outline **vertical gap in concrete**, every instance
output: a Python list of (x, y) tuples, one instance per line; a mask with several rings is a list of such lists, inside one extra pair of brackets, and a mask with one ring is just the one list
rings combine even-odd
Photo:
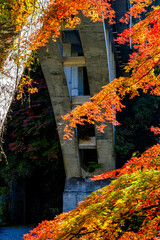
[(79, 149), (80, 154), (80, 158), (81, 166), (85, 171), (90, 173), (94, 172), (97, 166), (98, 162), (97, 150), (95, 149)]
[(87, 69), (86, 67), (83, 67), (83, 72), (84, 86), (84, 95), (89, 95), (90, 97), (90, 91), (88, 78)]

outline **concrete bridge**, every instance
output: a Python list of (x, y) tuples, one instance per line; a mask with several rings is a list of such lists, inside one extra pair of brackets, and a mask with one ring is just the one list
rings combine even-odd
[[(61, 116), (71, 111), (71, 109), (89, 100), (95, 94), (100, 91), (102, 86), (113, 80), (117, 75), (122, 74), (123, 63), (126, 62), (126, 57), (128, 53), (125, 48), (114, 43), (113, 40), (119, 32), (120, 32), (127, 26), (119, 24), (118, 19), (126, 13), (127, 5), (127, 0), (122, 0), (118, 1), (113, 1), (113, 7), (116, 11), (117, 15), (116, 19), (117, 23), (112, 27), (112, 31), (105, 21), (94, 23), (87, 18), (81, 16), (82, 23), (75, 30), (67, 29), (63, 30), (61, 36), (56, 42), (50, 41), (46, 47), (39, 49), (38, 54), (50, 96), (56, 121), (63, 156), (66, 178), (65, 187), (63, 197), (63, 211), (68, 211), (76, 207), (78, 202), (94, 191), (109, 183), (105, 181), (92, 182), (90, 179), (91, 176), (115, 169), (114, 140), (114, 129), (110, 123), (106, 129), (104, 134), (97, 132), (93, 126), (89, 127), (82, 127), (78, 126), (72, 141), (63, 141), (63, 125)], [(24, 192), (20, 190), (17, 199), (24, 199)], [(2, 122), (0, 118), (0, 123), (3, 123), (5, 116)], [(97, 169), (95, 166), (101, 166)], [(22, 67), (21, 73), (24, 71)], [(14, 209), (15, 204), (12, 203)], [(22, 208), (25, 209), (25, 204)]]
[[(61, 116), (71, 111), (72, 108), (85, 102), (90, 101), (89, 98), (100, 91), (102, 86), (113, 80), (116, 76), (115, 52), (113, 51), (113, 47), (111, 39), (114, 39), (109, 31), (105, 22), (92, 23), (89, 19), (82, 16), (81, 18), (82, 22), (76, 30), (63, 30), (60, 38), (56, 42), (50, 41), (46, 47), (42, 47), (38, 52), (38, 54), (48, 89), (55, 117), (61, 146), (63, 157), (66, 177), (66, 181), (63, 199), (63, 210), (66, 211), (76, 207), (77, 203), (93, 191), (101, 187), (105, 184), (104, 182), (92, 183), (89, 177), (95, 174), (99, 174), (105, 171), (109, 171), (115, 169), (114, 142), (114, 134), (112, 125), (108, 124), (104, 134), (96, 131), (92, 125), (87, 131), (87, 127), (77, 127), (72, 141), (67, 140), (63, 140), (63, 126)], [(94, 165), (100, 166), (100, 168), (96, 169), (90, 165), (90, 161)]]

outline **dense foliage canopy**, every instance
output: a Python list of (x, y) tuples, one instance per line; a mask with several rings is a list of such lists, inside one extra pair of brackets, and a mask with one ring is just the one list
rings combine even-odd
[(95, 180), (110, 178), (117, 178), (107, 186), (93, 193), (83, 201), (80, 204), (76, 209), (71, 211), (68, 213), (63, 213), (55, 218), (53, 221), (44, 221), (36, 228), (23, 238), (27, 240), (40, 239), (38, 240), (47, 239), (86, 239), (84, 240), (93, 239), (119, 239), (124, 240), (135, 239), (144, 240), (153, 238), (156, 239), (160, 239), (156, 236), (160, 235), (160, 200), (159, 196), (160, 192), (159, 184), (160, 178), (160, 145), (158, 144), (148, 150), (138, 158), (134, 157), (120, 169), (94, 177)]
[(159, 113), (160, 105), (160, 97), (148, 93), (144, 94), (140, 93), (140, 96), (137, 96), (131, 99), (130, 100), (127, 94), (123, 100), (125, 107), (122, 111), (117, 113), (117, 120), (122, 124), (116, 126), (115, 133), (115, 146), (114, 146), (116, 157), (116, 168), (122, 167), (126, 162), (129, 159), (134, 155), (139, 156), (146, 150), (150, 147), (157, 143), (159, 137), (152, 132), (149, 127), (158, 125), (160, 120), (160, 111)]
[(7, 56), (10, 51), (11, 47), (12, 49), (14, 39), (17, 37), (22, 26), (27, 20), (27, 19), (34, 10), (35, 5), (35, 1), (33, 0), (22, 1), (18, 0), (1, 0), (0, 3), (0, 49), (1, 53), (0, 58), (0, 69), (2, 69), (4, 63)]
[(52, 169), (53, 165), (56, 167), (60, 151), (58, 134), (56, 130), (56, 125), (50, 100), (48, 93), (47, 88), (40, 66), (39, 60), (35, 58), (35, 62), (32, 68), (32, 70), (30, 74), (33, 79), (34, 77), (34, 85), (38, 88), (38, 93), (31, 95), (28, 94), (27, 91), (23, 94), (23, 102), (21, 101), (15, 100), (11, 107), (10, 111), (10, 115), (8, 118), (8, 122), (5, 137), (4, 149), (7, 156), (7, 161), (8, 163), (5, 168), (1, 166), (1, 174), (8, 185), (16, 181), (19, 177), (23, 177), (23, 178), (31, 176), (37, 166), (46, 168), (49, 164)]
[[(155, 239), (159, 239), (160, 231), (160, 192), (159, 183), (160, 177), (159, 173), (160, 161), (160, 145), (158, 144), (148, 150), (139, 157), (133, 157), (122, 169), (113, 171), (93, 178), (96, 179), (115, 178), (110, 185), (92, 194), (74, 210), (68, 213), (64, 213), (56, 218), (52, 221), (45, 221), (24, 238), (27, 240), (40, 239), (110, 239)], [(131, 16), (135, 18), (140, 18), (142, 11), (145, 17), (132, 27), (127, 29), (118, 37), (117, 41), (122, 44), (127, 43), (131, 40), (134, 51), (130, 57), (129, 63), (125, 69), (129, 76), (116, 78), (109, 84), (103, 87), (102, 91), (93, 97), (91, 102), (78, 107), (62, 118), (68, 122), (66, 126), (66, 133), (65, 137), (70, 139), (77, 124), (92, 123), (98, 123), (98, 129), (102, 131), (106, 125), (106, 120), (115, 124), (119, 124), (116, 118), (116, 112), (121, 111), (124, 107), (121, 101), (127, 93), (132, 98), (139, 94), (140, 89), (145, 93), (149, 92), (158, 96), (160, 95), (160, 76), (159, 72), (160, 60), (160, 6), (154, 6), (154, 0), (137, 0), (131, 1), (132, 7), (121, 22), (128, 22)], [(11, 13), (18, 33), (22, 27), (28, 20), (28, 15), (36, 16), (32, 13), (36, 12), (37, 18), (35, 24), (43, 26), (29, 36), (25, 43), (32, 51), (45, 44), (50, 37), (54, 40), (59, 36), (61, 27), (64, 23), (65, 27), (74, 27), (81, 22), (78, 15), (80, 10), (86, 16), (90, 17), (94, 21), (102, 20), (106, 18), (113, 23), (114, 12), (111, 8), (110, 2), (106, 0), (77, 0), (73, 1), (69, 0), (50, 0), (46, 8), (37, 1), (32, 2), (27, 0), (24, 5), (17, 1), (16, 7), (18, 14), (14, 15), (12, 10)], [(19, 49), (18, 56), (12, 56), (19, 64), (19, 58), (25, 57)], [(152, 131), (159, 133), (159, 129), (152, 127)], [(3, 14), (3, 19), (7, 18), (9, 10), (7, 14)], [(145, 13), (151, 5), (150, 11), (145, 16)], [(10, 1), (12, 8), (14, 1)], [(17, 42), (15, 48), (19, 46), (19, 42)]]

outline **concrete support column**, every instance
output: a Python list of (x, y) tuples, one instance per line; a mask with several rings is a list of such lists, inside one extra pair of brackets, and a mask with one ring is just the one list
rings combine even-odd
[(112, 124), (108, 123), (108, 125), (106, 128), (104, 133), (102, 133), (96, 130), (96, 141), (97, 145), (98, 159), (98, 163), (100, 163), (102, 167), (103, 172), (106, 171), (110, 171), (115, 169), (115, 156), (113, 147), (114, 143), (113, 128)]
[(61, 117), (71, 111), (71, 106), (69, 94), (67, 84), (64, 73), (62, 64), (62, 60), (57, 47), (57, 44), (50, 40), (46, 47), (43, 47), (38, 50), (38, 54), (47, 85), (54, 113), (60, 140), (63, 157), (66, 177), (77, 177), (81, 176), (80, 169), (80, 164), (78, 150), (78, 144), (76, 136), (74, 134), (72, 142), (68, 140), (66, 141), (63, 140), (63, 122)]
[[(107, 58), (107, 53), (105, 37), (104, 27), (101, 22), (93, 23), (87, 18), (81, 17), (82, 24), (78, 26), (80, 36), (85, 58), (89, 84), (91, 96), (92, 96), (101, 90), (102, 86), (109, 83), (109, 72)], [(113, 128), (111, 124), (109, 124), (105, 129), (103, 134), (97, 131), (96, 132), (96, 140), (98, 159), (98, 163), (101, 163), (102, 167), (101, 172), (108, 171), (115, 169), (115, 159), (114, 155), (113, 136)], [(108, 47), (109, 49), (109, 44)]]

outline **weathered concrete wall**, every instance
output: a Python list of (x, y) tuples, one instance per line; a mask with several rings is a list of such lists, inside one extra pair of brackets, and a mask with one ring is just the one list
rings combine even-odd
[(79, 202), (81, 201), (93, 192), (109, 184), (111, 180), (107, 180), (93, 181), (89, 178), (66, 178), (65, 189), (65, 191), (63, 195), (63, 203), (64, 201), (63, 207), (63, 211), (66, 212), (76, 208), (77, 207)]

